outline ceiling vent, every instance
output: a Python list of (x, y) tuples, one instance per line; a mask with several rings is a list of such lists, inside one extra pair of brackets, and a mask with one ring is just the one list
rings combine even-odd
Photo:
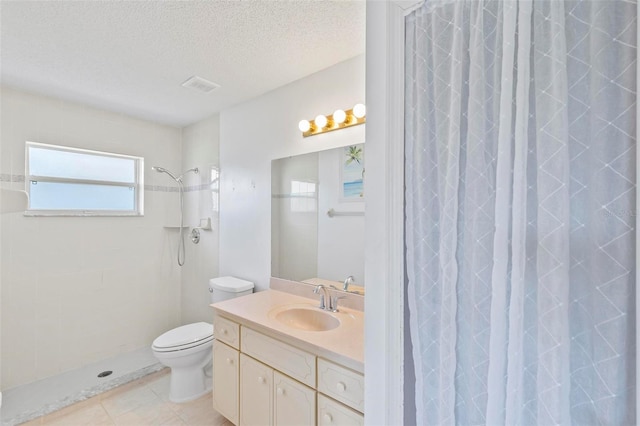
[(197, 76), (192, 76), (184, 82), (183, 81), (182, 86), (194, 89), (204, 93), (210, 93), (214, 91), (220, 87), (220, 85), (214, 83), (201, 77)]

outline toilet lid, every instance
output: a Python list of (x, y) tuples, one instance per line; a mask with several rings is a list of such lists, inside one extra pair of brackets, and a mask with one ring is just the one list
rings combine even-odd
[(182, 326), (168, 331), (163, 334), (154, 340), (153, 347), (165, 349), (178, 347), (186, 345), (193, 346), (193, 344), (213, 338), (213, 325), (205, 322), (199, 322)]

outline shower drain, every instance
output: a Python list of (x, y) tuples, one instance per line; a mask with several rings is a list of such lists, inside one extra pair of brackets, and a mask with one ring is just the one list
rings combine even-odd
[(108, 371), (104, 371), (98, 374), (97, 377), (100, 378), (106, 377), (112, 374), (113, 372), (109, 370)]

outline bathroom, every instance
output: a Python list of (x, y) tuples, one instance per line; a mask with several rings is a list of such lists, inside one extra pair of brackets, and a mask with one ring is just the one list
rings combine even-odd
[[(195, 118), (187, 118), (188, 102), (172, 104), (166, 109), (153, 109), (153, 104), (163, 105), (160, 96), (152, 93), (140, 104), (118, 102), (118, 92), (110, 93), (108, 82), (137, 93), (138, 89), (117, 71), (128, 67), (135, 53), (128, 46), (134, 40), (148, 43), (138, 83), (144, 87), (162, 67), (159, 62), (169, 50), (182, 59), (184, 47), (171, 34), (192, 35), (185, 43), (210, 45), (201, 36), (228, 26), (209, 26), (202, 17), (203, 9), (185, 13), (187, 3), (151, 2), (119, 14), (112, 3), (80, 3), (52, 2), (49, 7), (62, 9), (52, 13), (20, 9), (19, 3), (1, 3), (3, 58), (0, 176), (3, 189), (25, 189), (25, 140), (144, 157), (144, 217), (32, 217), (14, 212), (0, 216), (2, 245), (0, 365), (2, 391), (89, 364), (146, 348), (163, 332), (185, 323), (212, 320), (207, 283), (211, 277), (234, 276), (253, 282), (258, 293), (269, 289), (271, 272), (271, 160), (366, 142), (367, 180), (364, 257), (367, 319), (365, 326), (364, 413), (368, 424), (414, 424), (420, 390), (416, 387), (409, 311), (412, 301), (407, 291), (404, 230), (404, 147), (404, 78), (405, 20), (423, 2), (343, 2), (324, 17), (334, 25), (330, 39), (306, 30), (321, 12), (290, 6), (290, 2), (271, 3), (275, 10), (260, 9), (261, 2), (243, 2), (258, 15), (256, 28), (266, 25), (262, 19), (275, 23), (273, 37), (291, 38), (280, 18), (285, 15), (303, 24), (300, 32), (316, 41), (314, 52), (304, 52), (314, 65), (297, 73), (284, 71), (272, 87)], [(367, 104), (367, 125), (304, 138), (297, 122), (362, 102)], [(173, 180), (150, 169), (154, 165), (179, 173), (197, 166), (199, 174), (185, 174), (186, 261), (183, 267), (177, 265), (179, 225), (178, 195)], [(207, 96), (178, 86), (191, 75), (205, 73), (207, 64), (220, 62), (215, 54), (207, 53), (210, 62), (196, 63), (200, 68), (173, 74), (169, 82), (195, 105), (216, 104), (227, 83), (208, 77), (222, 86)], [(67, 74), (67, 86), (45, 94), (44, 85), (28, 87), (28, 76), (40, 68), (56, 70), (52, 59), (59, 56), (68, 67), (75, 65), (87, 74), (75, 74), (63, 66), (59, 74)], [(292, 70), (301, 62), (294, 56), (282, 59), (285, 52), (274, 53), (284, 42), (273, 41), (256, 54), (267, 65), (282, 61)], [(94, 38), (76, 36), (83, 31), (105, 42), (92, 61), (74, 56)], [(46, 58), (30, 68), (14, 69), (3, 57), (11, 55), (29, 63), (36, 51)], [(64, 38), (63, 44), (40, 36), (40, 51), (20, 41), (45, 34), (48, 29)], [(188, 236), (192, 228), (210, 221), (212, 230), (200, 229), (200, 243), (194, 245)], [(249, 31), (241, 13), (227, 16), (239, 32)], [(631, 207), (613, 205), (608, 217), (630, 216)], [(100, 58), (99, 54), (114, 50), (125, 52), (119, 62)], [(345, 56), (322, 62), (337, 45), (345, 49)], [(242, 62), (248, 59), (236, 51), (216, 52)], [(115, 31), (132, 37), (105, 38), (96, 34)], [(57, 24), (55, 19), (65, 15), (78, 25)], [(184, 11), (189, 25), (175, 21)], [(245, 84), (265, 77), (245, 78)], [(635, 351), (628, 361), (635, 368)], [(145, 115), (149, 111), (174, 111)], [(628, 292), (631, 301), (638, 293)]]
[[(72, 99), (21, 89), (23, 82), (9, 71), (8, 61), (3, 61), (2, 112), (2, 188), (24, 190), (25, 140), (144, 157), (144, 217), (29, 217), (17, 212), (2, 214), (2, 391), (148, 346), (158, 335), (179, 325), (200, 321), (212, 322), (207, 283), (211, 277), (231, 275), (255, 282), (256, 291), (268, 289), (271, 265), (269, 260), (270, 240), (271, 168), (272, 159), (364, 141), (364, 125), (304, 141), (298, 129), (298, 121), (364, 101), (364, 4), (353, 4), (336, 24), (351, 41), (348, 48), (286, 76), (275, 76), (267, 93), (232, 104), (218, 112), (198, 116), (193, 110), (169, 115), (174, 108), (169, 104), (155, 112), (157, 119), (141, 119), (137, 105), (97, 107), (90, 101), (102, 88), (89, 87), (86, 102), (73, 100), (84, 95), (68, 89)], [(62, 1), (49, 12), (32, 10), (30, 27), (22, 21), (26, 12), (17, 5), (3, 5), (3, 56), (11, 54), (6, 47), (23, 48), (19, 40), (5, 41), (12, 34), (29, 42), (28, 29), (58, 30), (58, 24), (48, 22), (52, 14), (67, 12), (69, 21), (79, 25), (80, 18), (98, 25), (115, 25), (116, 14), (100, 21), (100, 15), (115, 9), (98, 5), (66, 9)], [(186, 260), (182, 268), (176, 263), (178, 234), (179, 208), (175, 183), (166, 175), (150, 170), (157, 165), (177, 173), (198, 166), (199, 174), (185, 174), (185, 225), (191, 228), (210, 218), (212, 230), (201, 230), (197, 246), (186, 234)], [(117, 76), (118, 68), (97, 56), (77, 68), (76, 82), (84, 88), (100, 80), (88, 78), (98, 65)], [(183, 68), (173, 89), (201, 106), (217, 97), (179, 87), (183, 81), (200, 70)], [(77, 45), (56, 53), (72, 64)], [(132, 32), (133, 17), (117, 24), (124, 35)], [(177, 17), (192, 21), (199, 11), (177, 11)], [(102, 46), (104, 39), (98, 32), (86, 36), (97, 45)], [(150, 20), (160, 8), (137, 11)], [(53, 46), (45, 44), (39, 50), (45, 57)], [(59, 34), (66, 42), (82, 44), (65, 34)], [(162, 22), (173, 30), (175, 22)], [(285, 19), (294, 19), (293, 10)]]

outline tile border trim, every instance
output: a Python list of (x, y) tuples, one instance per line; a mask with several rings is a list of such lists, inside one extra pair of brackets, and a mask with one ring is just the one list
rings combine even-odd
[[(144, 184), (144, 191), (159, 192), (179, 192), (179, 188), (176, 186), (154, 185)], [(17, 174), (0, 173), (0, 182), (15, 183), (24, 183), (26, 178), (25, 175)], [(184, 191), (185, 193), (189, 192), (202, 191), (213, 191), (210, 184), (204, 183), (205, 184), (185, 186)]]

